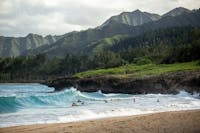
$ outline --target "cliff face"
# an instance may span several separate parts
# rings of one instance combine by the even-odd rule
[[[80,78],[62,78],[51,81],[50,81],[46,83],[48,86],[55,87],[56,91],[62,90],[68,87],[74,87],[81,91],[90,92],[94,92],[100,90],[104,93],[117,93],[138,94],[152,93],[171,94],[175,94],[179,92],[180,90],[184,90],[191,93],[194,92],[200,92],[200,71],[182,71],[180,72],[170,73],[158,75],[156,76],[128,78],[121,79],[110,77],[102,77]]]

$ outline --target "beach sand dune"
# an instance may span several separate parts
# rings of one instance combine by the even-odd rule
[[[109,118],[96,120],[92,120],[79,122],[66,123],[58,124],[45,124],[35,125],[21,126],[4,128],[0,128],[0,133],[200,133],[200,110],[192,110],[188,111],[181,111],[167,112],[151,114],[133,116],[123,117]]]

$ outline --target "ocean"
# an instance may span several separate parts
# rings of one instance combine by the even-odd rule
[[[160,112],[171,111],[185,110],[196,109],[200,109],[200,98],[199,94],[195,93],[192,95],[182,90],[178,95],[160,94],[142,94],[138,95],[122,94],[104,94],[100,91],[91,93],[81,92],[72,87],[59,92],[54,92],[54,88],[39,84],[0,84],[0,127],[8,127],[13,126],[34,124],[53,123],[59,123],[77,121],[96,119],[103,118],[119,116],[125,116],[143,114]],[[74,103],[74,106],[71,105]]]

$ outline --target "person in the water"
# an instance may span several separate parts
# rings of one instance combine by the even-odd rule
[[[158,100],[157,98],[157,102],[160,102],[159,98]]]
[[[77,103],[75,102],[72,103],[72,106],[78,106],[86,104],[82,101],[80,100],[77,100]],[[81,104],[76,104],[79,103]]]
[[[78,99],[77,102],[82,102],[82,101]]]
[[[72,104],[72,108],[74,106],[78,106],[74,101]]]

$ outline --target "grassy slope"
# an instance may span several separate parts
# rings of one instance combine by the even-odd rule
[[[129,35],[116,35],[114,36],[109,38],[109,37],[102,39],[102,40],[91,43],[89,47],[94,47],[90,49],[94,49],[92,51],[92,53],[97,53],[103,51],[105,47],[106,49],[107,46],[111,46],[115,43],[120,41],[121,40],[125,39],[129,37]]]
[[[124,66],[114,68],[104,69],[94,70],[78,73],[73,76],[78,77],[82,78],[84,77],[101,76],[113,76],[119,78],[135,77],[155,75],[161,74],[169,72],[183,71],[186,70],[200,70],[200,66],[197,61],[193,62],[182,63],[172,64],[161,64],[157,65],[155,64],[139,65],[131,64]]]

